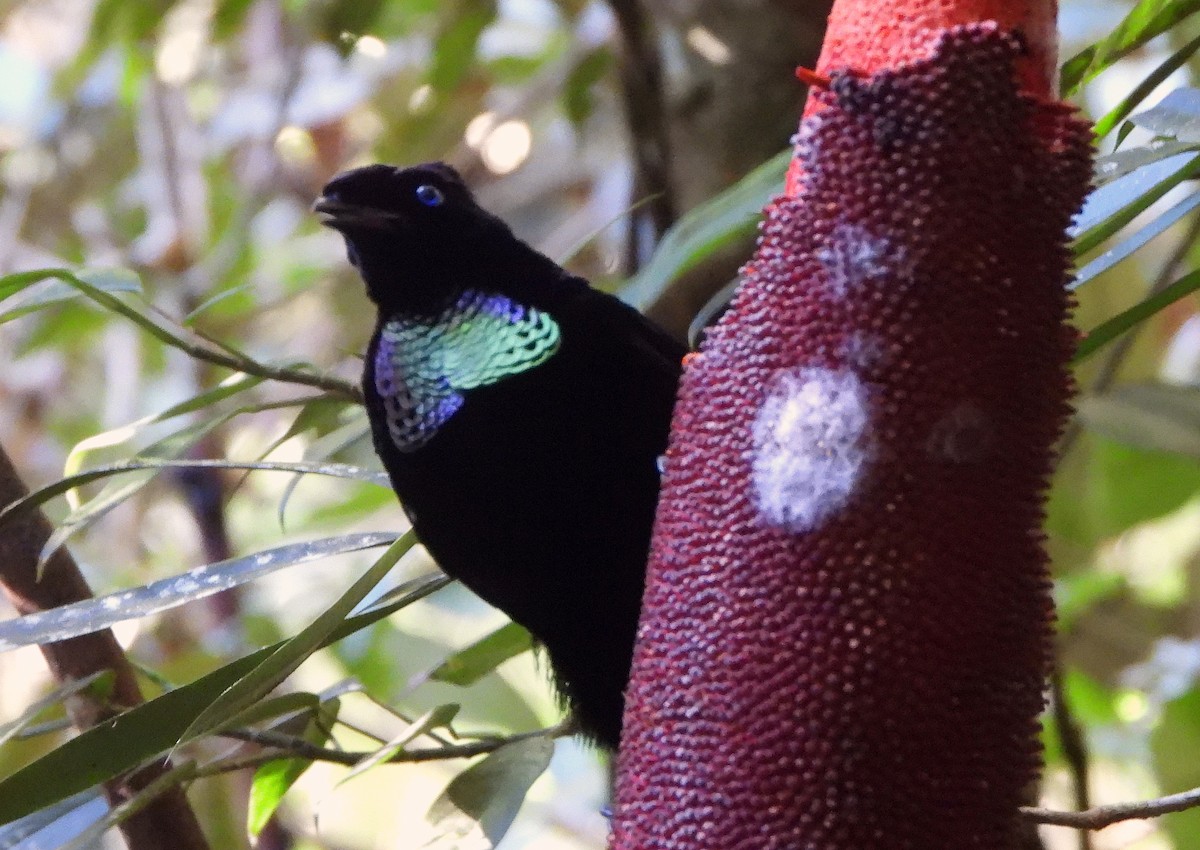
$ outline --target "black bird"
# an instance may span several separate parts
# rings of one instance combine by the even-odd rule
[[[456,170],[441,162],[402,168],[378,164],[345,172],[328,183],[314,207],[324,224],[339,231],[379,313],[366,356],[363,386],[375,447],[420,540],[445,571],[527,628],[548,654],[559,694],[586,736],[612,750],[618,741],[659,483],[658,458],[664,453],[684,347],[629,306],[572,275],[515,237],[504,222],[480,207]]]

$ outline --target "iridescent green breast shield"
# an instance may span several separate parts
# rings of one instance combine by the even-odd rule
[[[410,452],[426,444],[463,405],[465,391],[492,384],[532,369],[550,358],[560,345],[560,328],[548,314],[501,296],[467,290],[458,301],[436,318],[394,317],[383,326],[375,357],[375,388],[383,400],[390,437],[400,451]]]

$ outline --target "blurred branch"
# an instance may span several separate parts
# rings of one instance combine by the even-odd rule
[[[289,108],[303,76],[305,44],[291,33],[286,15],[279,13],[271,37],[276,43],[276,51],[284,70],[276,96],[270,132],[266,133],[263,154],[270,163],[265,174],[259,175],[252,181],[253,189],[237,206],[230,224],[218,240],[201,260],[185,272],[189,293],[208,293],[214,289],[216,282],[227,281],[250,242],[253,220],[275,199],[279,183],[284,174],[284,167],[274,147],[275,139],[287,125]]]
[[[1090,808],[1089,779],[1089,755],[1085,738],[1068,702],[1063,680],[1061,660],[1056,660],[1050,679],[1051,699],[1051,709],[1065,758],[1072,778],[1075,808],[1082,811]],[[1079,834],[1079,850],[1091,850],[1092,844],[1089,833],[1085,831]]]
[[[1107,805],[1076,812],[1065,812],[1033,807],[1024,807],[1020,809],[1022,817],[1042,824],[1071,827],[1086,830],[1099,830],[1119,822],[1156,817],[1200,807],[1200,788],[1194,788],[1187,791],[1143,801]]]
[[[39,554],[52,532],[52,527],[41,511],[28,511],[10,521],[0,539],[0,588],[21,615],[44,611],[92,597],[91,591],[70,554],[61,547],[49,558],[42,580],[36,579]],[[101,696],[84,691],[67,700],[67,710],[76,728],[87,729],[143,701],[133,670],[110,629],[76,638],[42,645],[41,650],[57,683],[68,683],[107,669],[115,674],[111,693]],[[130,850],[157,850],[167,846],[181,850],[207,850],[208,845],[182,790],[177,786],[166,790],[119,825]],[[117,808],[163,780],[171,768],[165,759],[105,784],[105,793],[111,806]],[[27,496],[29,492],[18,476],[6,453],[0,448],[0,502],[11,503]]]
[[[671,147],[666,115],[662,64],[652,23],[638,0],[608,0],[618,23],[623,46],[620,74],[635,171],[634,199],[655,196],[643,209],[653,225],[656,242],[676,218],[676,202],[669,164]],[[638,231],[643,215],[631,215],[629,219],[628,256],[630,260],[627,271],[634,271],[638,263]]]

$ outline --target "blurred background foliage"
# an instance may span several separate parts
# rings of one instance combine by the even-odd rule
[[[206,733],[228,723],[383,756],[553,728],[561,718],[523,633],[457,586],[436,590],[323,650],[288,643],[286,670],[235,668],[231,661],[316,624],[333,629],[329,608],[377,556],[351,550],[386,544],[408,525],[378,470],[352,390],[374,314],[335,234],[320,228],[307,208],[335,172],[365,162],[450,161],[519,235],[601,286],[620,291],[680,336],[751,252],[756,212],[779,185],[804,94],[791,70],[814,61],[828,4],[732,0],[453,0],[7,0],[0,7],[0,272],[0,438],[32,489],[135,457],[165,467],[106,475],[41,495],[98,596],[164,582],[81,615],[108,624],[143,671],[146,694],[174,693],[187,707],[164,746],[135,722],[128,767],[195,731],[182,753],[208,766],[247,755],[246,743]],[[1047,723],[1046,806],[1075,807],[1085,758],[1092,801],[1144,798],[1200,785],[1200,320],[1196,302],[1200,97],[1192,93],[1200,28],[1191,2],[1065,0],[1062,22],[1066,91],[1105,128],[1097,192],[1078,229],[1080,328],[1091,330],[1078,371],[1081,399],[1052,488],[1047,530],[1060,610],[1062,673]],[[373,767],[368,781],[335,764],[288,762],[195,780],[189,795],[213,847],[247,847],[247,815],[262,847],[491,847],[563,850],[604,846],[607,776],[600,758],[568,737],[534,737],[476,763],[457,759]],[[75,791],[60,699],[34,645],[0,653],[0,809],[9,821]],[[1046,847],[1200,849],[1200,811],[1118,825],[1085,839],[1066,829],[1043,829]],[[0,847],[120,844],[86,831],[106,807],[86,794],[0,835]],[[229,701],[203,713],[220,689],[178,688],[210,674],[243,680],[250,695],[285,694],[250,719]],[[377,612],[388,591],[435,569],[418,548],[366,600]],[[181,572],[206,563],[234,589],[212,596]],[[14,773],[29,762],[47,766],[36,784]],[[71,269],[54,280],[20,272]],[[261,461],[277,471],[235,468]]]

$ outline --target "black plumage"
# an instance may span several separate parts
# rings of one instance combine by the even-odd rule
[[[559,692],[586,735],[605,747],[616,748],[659,483],[657,461],[665,447],[684,347],[621,301],[594,289],[518,239],[501,220],[480,208],[456,171],[439,162],[400,169],[378,164],[346,172],[329,182],[314,209],[345,237],[350,261],[357,267],[380,314],[367,353],[363,384],[375,445],[418,536],[444,570],[527,628],[546,650]]]

